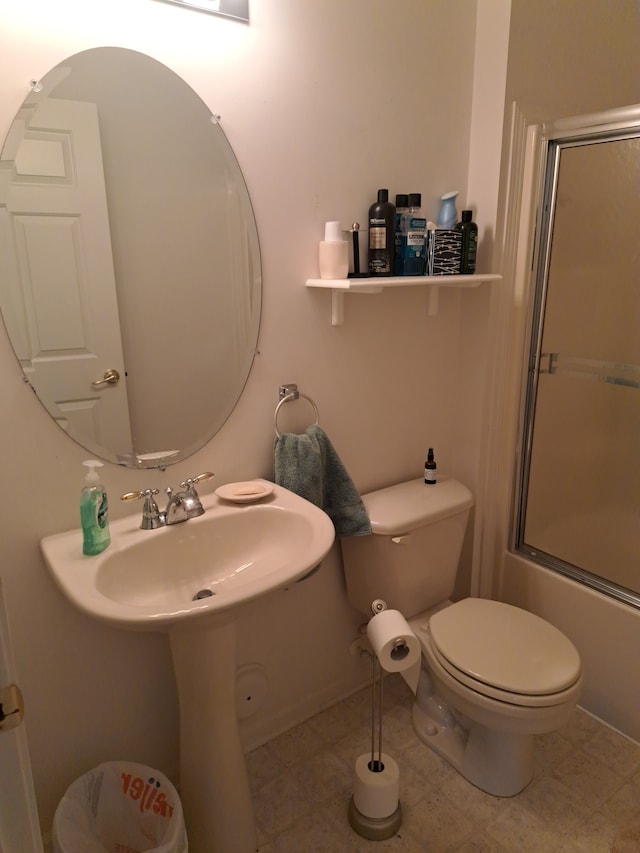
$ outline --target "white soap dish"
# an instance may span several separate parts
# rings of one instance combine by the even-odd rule
[[[226,484],[219,487],[215,490],[215,494],[222,499],[238,503],[250,503],[261,499],[269,495],[273,492],[273,483],[258,481],[246,481]]]

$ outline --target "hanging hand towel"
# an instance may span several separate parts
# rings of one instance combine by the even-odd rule
[[[327,436],[319,426],[315,425],[308,428],[303,435],[287,433],[278,437],[275,442],[275,482],[318,506],[329,515],[334,525],[337,537],[371,534],[370,522],[363,502],[351,479]]]

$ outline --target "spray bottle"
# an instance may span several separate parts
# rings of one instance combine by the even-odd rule
[[[425,484],[430,485],[436,484],[436,463],[433,448],[428,448],[427,460],[425,463],[424,480]]]

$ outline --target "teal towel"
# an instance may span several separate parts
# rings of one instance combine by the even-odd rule
[[[334,525],[337,537],[364,535],[372,533],[370,522],[363,502],[351,479],[327,436],[319,426],[315,425],[308,428],[303,435],[289,433],[279,436],[275,442],[275,482],[318,506],[329,515]]]

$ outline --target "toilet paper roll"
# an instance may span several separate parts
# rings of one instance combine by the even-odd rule
[[[360,813],[366,817],[374,819],[380,819],[385,818],[393,814],[397,808],[399,796],[399,767],[395,760],[383,752],[381,757],[384,770],[377,772],[372,771],[368,766],[372,756],[368,754],[360,755],[356,761],[353,800],[354,804]]]
[[[415,695],[420,675],[421,649],[419,641],[404,617],[399,611],[390,609],[374,615],[367,625],[367,635],[373,649],[382,667],[388,672],[400,672]]]

